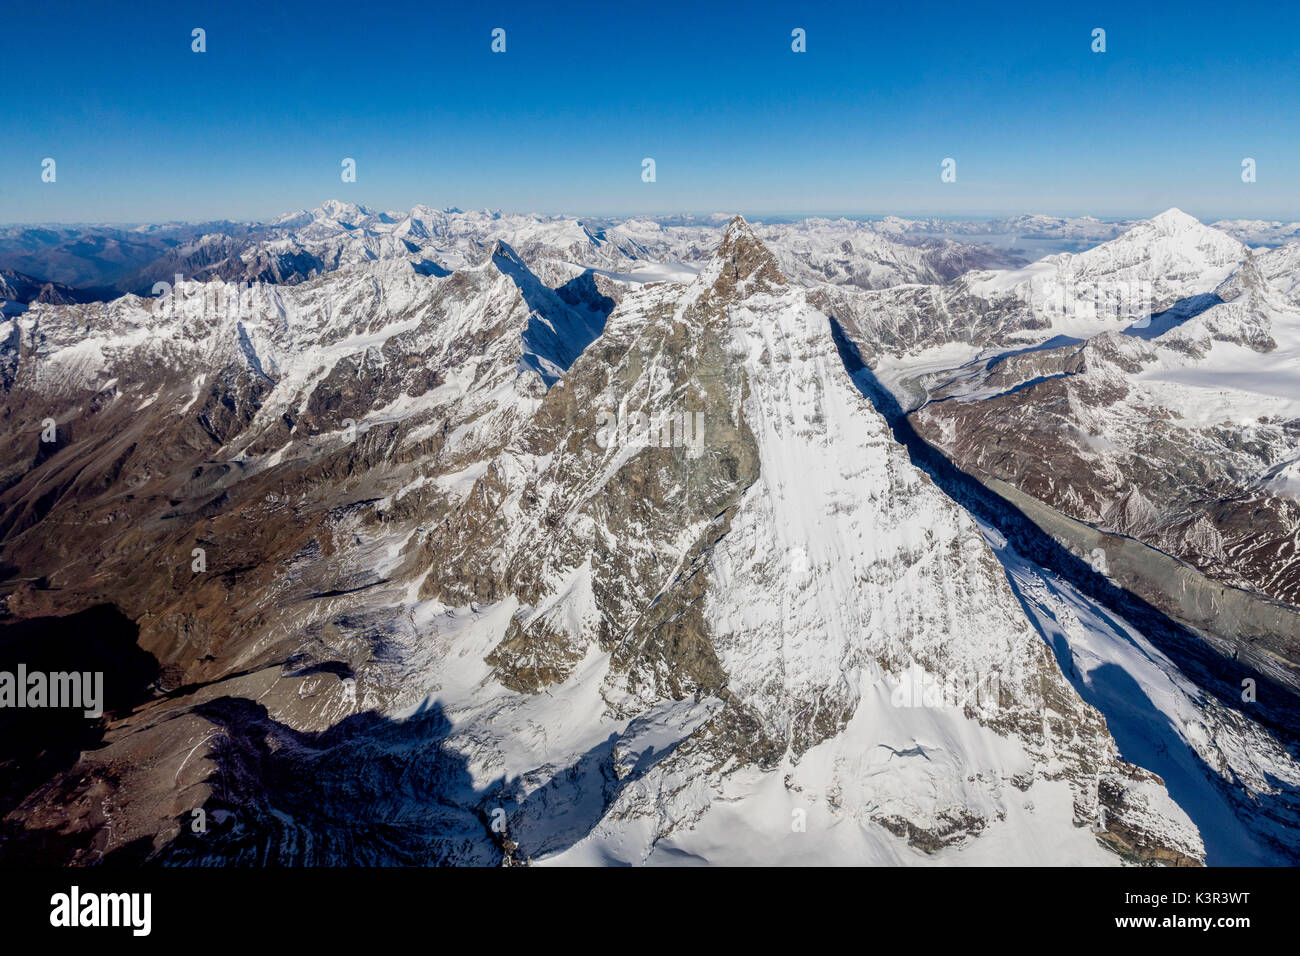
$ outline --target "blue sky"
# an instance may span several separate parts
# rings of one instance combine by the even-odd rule
[[[722,211],[761,215],[822,213],[974,216],[1029,212],[1108,217],[1151,214],[1173,205],[1206,219],[1233,216],[1300,219],[1300,5],[1201,3],[1140,4],[766,3],[385,3],[216,0],[209,2],[12,4],[5,18],[4,143],[0,150],[0,222],[260,218],[338,198],[385,209],[449,205],[585,215]],[[190,52],[193,27],[207,29],[207,53]],[[492,28],[506,29],[507,53],[490,52]],[[1107,29],[1107,53],[1090,51],[1094,27]],[[957,183],[939,181],[944,157],[957,161]],[[794,27],[807,30],[807,53],[790,51]],[[357,182],[339,180],[344,156],[357,161]],[[1242,157],[1257,161],[1257,182],[1241,182]],[[642,157],[655,158],[657,182],[641,182]],[[57,182],[41,183],[41,160],[57,161]]]

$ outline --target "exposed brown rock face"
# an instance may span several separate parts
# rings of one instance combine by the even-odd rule
[[[155,362],[176,345],[145,346],[144,360],[126,359],[87,382],[49,385],[44,353],[88,329],[120,323],[134,309],[155,310],[161,302],[128,300],[78,308],[57,322],[37,322],[16,343],[4,406],[5,445],[28,450],[26,460],[6,458],[0,512],[3,563],[14,572],[3,595],[9,619],[24,619],[109,602],[139,625],[139,645],[159,661],[158,688],[176,695],[147,704],[142,712],[172,715],[112,727],[102,780],[128,792],[111,851],[147,832],[162,847],[160,807],[144,794],[169,783],[144,769],[176,749],[205,748],[202,718],[181,717],[214,696],[252,691],[248,680],[262,682],[255,698],[278,701],[277,718],[310,728],[335,719],[344,690],[337,674],[383,670],[381,636],[360,626],[357,600],[383,591],[388,577],[377,572],[374,539],[436,522],[446,496],[433,491],[429,477],[480,459],[507,441],[521,413],[538,400],[527,395],[532,373],[518,376],[530,306],[513,281],[488,265],[440,283],[387,272],[358,295],[345,275],[272,295],[272,312],[286,299],[307,327],[341,314],[353,316],[349,331],[323,330],[322,344],[396,325],[403,329],[376,346],[345,352],[307,381],[288,382],[252,354],[247,335],[207,302],[179,302],[174,319],[203,354],[194,362]],[[385,422],[383,408],[422,397],[422,414]],[[570,295],[583,311],[608,302],[579,282]],[[451,371],[469,386],[435,398]],[[315,661],[331,664],[321,675],[294,676]],[[56,418],[54,442],[40,440],[46,418]],[[59,809],[31,810],[34,828]],[[392,502],[391,492],[415,482],[415,493]],[[228,358],[221,353],[223,333],[233,337]]]
[[[896,854],[961,849],[1015,819],[1062,833],[1079,852],[1096,853],[1096,838],[1142,862],[1197,862],[1200,838],[1154,775],[1122,762],[1102,717],[1075,694],[1030,626],[973,521],[915,468],[848,376],[828,324],[742,219],[734,222],[695,283],[644,285],[615,304],[591,275],[548,289],[503,245],[475,268],[433,278],[400,263],[333,273],[275,293],[263,314],[219,317],[197,304],[164,319],[139,300],[32,313],[19,329],[0,427],[24,454],[4,471],[0,524],[7,615],[23,620],[110,602],[139,628],[138,645],[158,663],[154,690],[105,722],[103,745],[21,797],[7,819],[13,831],[50,837],[31,852],[82,863],[129,856],[180,862],[508,862],[560,851],[625,826],[645,848],[686,833],[749,774],[786,774],[781,800],[818,789],[832,811]],[[887,683],[911,667],[944,674],[999,668],[1003,689],[981,710],[909,715],[890,708]],[[96,322],[115,334],[102,363],[79,353]],[[1020,806],[1029,792],[1051,798],[1043,817]],[[45,418],[57,419],[57,441],[39,442]],[[192,828],[194,810],[212,817],[210,832]]]

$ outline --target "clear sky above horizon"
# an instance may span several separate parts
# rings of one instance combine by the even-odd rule
[[[1105,217],[1146,216],[1175,205],[1200,218],[1300,219],[1300,5],[1090,3],[1085,5],[906,3],[636,3],[492,4],[203,2],[87,3],[12,4],[5,18],[5,141],[0,153],[0,222],[142,221],[264,218],[336,198],[386,210],[427,205],[584,215],[733,211],[753,216],[810,214],[983,216],[1034,212]],[[506,29],[506,53],[491,53],[491,30]],[[194,27],[206,29],[207,53],[190,51]],[[957,182],[941,183],[941,161],[956,159]],[[791,52],[791,30],[806,30],[807,53]],[[356,183],[341,182],[342,158],[356,159]],[[1257,162],[1257,182],[1241,182],[1244,157]],[[55,183],[40,180],[45,156],[57,161]],[[656,182],[642,182],[642,158],[655,159]],[[1106,53],[1091,52],[1096,27],[1106,29]]]

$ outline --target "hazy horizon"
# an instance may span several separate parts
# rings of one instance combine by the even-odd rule
[[[408,212],[420,204],[438,211],[481,212],[493,214],[530,216],[542,218],[621,221],[641,218],[657,220],[677,218],[694,219],[705,225],[711,220],[739,215],[752,222],[783,223],[822,219],[874,222],[889,218],[916,221],[933,219],[954,222],[985,222],[1022,216],[1052,218],[1068,220],[1089,218],[1106,224],[1149,219],[1174,207],[1204,222],[1251,220],[1266,222],[1298,222],[1290,217],[1241,214],[1201,214],[1179,205],[1123,214],[1101,215],[1085,212],[1053,212],[1038,210],[1015,210],[978,214],[884,211],[867,213],[820,211],[786,213],[738,210],[692,210],[661,212],[579,212],[481,207],[453,204],[446,206],[417,202],[404,206],[383,207],[368,203],[331,197],[309,206],[291,208],[251,218],[227,216],[156,219],[98,220],[46,220],[0,221],[1,228],[34,227],[104,227],[127,228],[146,226],[184,225],[221,222],[264,225],[280,217],[319,209],[331,202],[349,203],[360,207],[372,214]]]

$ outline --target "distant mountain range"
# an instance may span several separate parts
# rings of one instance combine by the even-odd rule
[[[74,288],[80,302],[129,293],[148,294],[155,282],[172,281],[178,272],[187,278],[295,283],[359,260],[419,256],[440,268],[453,269],[475,260],[495,239],[506,241],[527,258],[595,268],[642,270],[656,263],[698,263],[717,242],[728,217],[657,217],[616,220],[512,215],[489,211],[434,210],[420,205],[408,211],[376,212],[354,204],[332,200],[313,210],[286,214],[264,223],[223,221],[127,226],[0,226],[0,269],[23,274],[32,283]],[[755,226],[788,267],[830,281],[875,288],[902,282],[950,280],[968,269],[1009,267],[1058,251],[1076,251],[1119,236],[1137,222],[1039,216],[1022,216],[990,220],[904,219],[890,216],[879,220],[812,219]],[[1276,246],[1300,238],[1300,224],[1232,219],[1215,227],[1252,246]],[[2,296],[22,305],[24,290],[10,288]]]

